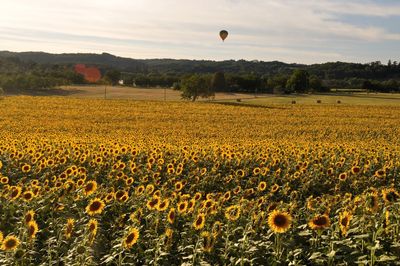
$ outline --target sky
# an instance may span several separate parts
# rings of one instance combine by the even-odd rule
[[[400,0],[229,0],[71,0],[0,0],[0,50],[19,51],[42,51],[54,53],[100,53],[105,52],[120,56],[140,59],[151,58],[165,58],[211,60],[240,60],[281,61],[289,63],[315,63],[341,61],[366,63],[379,60],[385,63],[389,60],[400,61]],[[223,43],[219,37],[219,32],[222,28],[229,32],[228,38]]]

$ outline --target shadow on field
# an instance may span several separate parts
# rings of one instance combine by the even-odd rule
[[[8,96],[21,96],[23,95],[28,96],[67,96],[80,93],[83,91],[79,90],[66,90],[58,88],[54,88],[56,89],[45,89],[25,90],[15,90],[5,91],[5,95]]]
[[[280,109],[285,110],[283,109],[288,109],[290,108],[280,107],[273,107],[265,105],[257,104],[250,104],[235,102],[220,102],[214,101],[216,102],[208,102],[210,103],[222,105],[233,106],[248,107],[255,108],[272,109]]]

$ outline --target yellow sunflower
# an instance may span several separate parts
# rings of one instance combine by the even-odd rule
[[[132,247],[138,241],[139,237],[139,230],[136,228],[134,227],[130,229],[127,235],[126,234],[123,240],[123,244],[122,242],[124,248],[128,249]]]
[[[220,221],[216,221],[213,225],[212,229],[212,233],[215,239],[221,232],[222,230],[222,223]]]
[[[400,194],[393,188],[382,189],[382,196],[386,204],[387,203],[392,203],[396,201],[400,198]]]
[[[147,194],[149,195],[153,193],[155,189],[154,185],[150,184],[149,183],[146,187],[146,189],[145,189]]]
[[[161,200],[157,197],[154,197],[148,200],[146,205],[149,210],[154,210],[158,205],[160,201]]]
[[[194,230],[199,230],[203,228],[205,224],[205,214],[201,213],[199,214],[198,214],[195,220],[192,225],[196,229]]]
[[[1,247],[2,250],[7,251],[12,251],[16,250],[20,243],[20,240],[16,237],[13,235],[8,235],[3,241]]]
[[[167,216],[167,219],[170,224],[173,224],[175,220],[176,215],[175,210],[175,208],[171,208]]]
[[[98,227],[98,222],[97,220],[92,218],[93,219],[90,219],[87,225],[88,230],[90,234],[95,235],[96,235]]]
[[[371,212],[375,213],[379,208],[379,199],[378,194],[377,192],[373,192],[368,194],[367,194],[365,202],[366,202],[366,209]]]
[[[96,190],[98,186],[96,181],[92,180],[92,181],[87,182],[84,188],[84,193],[87,197],[88,196],[94,193]]]
[[[236,221],[240,216],[241,212],[241,209],[239,205],[234,205],[227,208],[226,208],[225,212],[225,216],[228,220],[232,221]]]
[[[169,207],[169,203],[170,203],[169,199],[165,199],[159,203],[156,207],[158,211],[164,211]]]
[[[64,233],[65,237],[68,239],[71,237],[74,226],[75,220],[71,218],[68,218],[67,221]]]
[[[177,206],[178,212],[178,213],[182,214],[186,212],[188,206],[188,202],[186,201],[183,201],[179,202]]]
[[[351,169],[351,173],[354,175],[359,174],[361,172],[361,168],[357,165],[353,166]]]
[[[351,217],[352,219],[352,214],[350,212],[346,211],[345,211],[339,215],[339,223],[341,232],[343,236],[346,236],[348,228],[349,228]]]
[[[8,184],[9,180],[9,178],[4,176],[3,177],[2,176],[0,180],[1,184]]]
[[[136,195],[140,195],[143,194],[144,190],[145,192],[145,187],[143,185],[139,185],[141,186],[136,187],[135,192]]]
[[[179,181],[175,183],[175,191],[179,191],[182,190],[183,186],[183,183]]]
[[[261,170],[259,167],[257,167],[253,169],[253,175],[256,176],[260,174]]]
[[[33,239],[35,238],[38,231],[38,226],[35,220],[30,221],[27,225],[27,227],[29,239]]]
[[[260,191],[264,191],[266,189],[267,185],[265,181],[261,181],[258,186],[258,190]]]
[[[376,177],[381,178],[386,176],[386,172],[382,169],[380,169],[376,171],[375,174]]]
[[[11,188],[10,199],[12,200],[16,200],[21,194],[22,188],[18,186],[12,186]]]
[[[272,231],[276,233],[284,233],[290,229],[292,222],[292,218],[290,214],[289,213],[278,210],[273,210],[269,215],[268,220],[268,224]]]
[[[202,239],[203,237],[203,250],[206,252],[211,252],[214,244],[214,239],[210,232],[206,231],[203,231],[201,234]]]
[[[104,201],[107,203],[109,203],[115,199],[115,194],[114,192],[110,192],[105,196]]]
[[[28,202],[31,201],[34,197],[34,193],[31,191],[29,190],[22,193],[22,198],[23,200]]]
[[[347,174],[345,171],[343,174],[342,172],[339,176],[339,180],[341,181],[345,181],[347,178]]]
[[[279,185],[278,184],[274,184],[271,189],[271,192],[274,193],[279,190]]]
[[[86,212],[90,215],[92,216],[98,214],[102,213],[103,210],[105,206],[105,203],[99,198],[96,198],[92,199],[86,208]]]
[[[25,165],[22,165],[21,169],[23,173],[27,173],[30,172],[31,168],[31,166],[27,164],[23,164]]]
[[[236,171],[236,176],[240,177],[244,177],[245,173],[244,170],[240,169]]]
[[[328,215],[326,214],[322,214],[324,215],[318,215],[311,219],[308,224],[311,229],[316,230],[321,230],[329,227],[331,223],[330,224],[330,219]]]
[[[35,212],[36,211],[30,210],[25,214],[24,218],[25,224],[27,224],[33,220],[34,220]]]

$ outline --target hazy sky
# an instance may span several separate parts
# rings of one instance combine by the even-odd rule
[[[208,0],[40,0],[0,0],[0,50],[22,51],[71,52],[90,52],[97,53],[106,52],[121,56],[136,58],[176,58],[221,60],[238,59],[308,63],[335,61],[367,62],[379,60],[386,63],[389,58],[400,61],[400,0]],[[221,29],[229,30],[229,36],[224,43],[220,40],[218,34]]]

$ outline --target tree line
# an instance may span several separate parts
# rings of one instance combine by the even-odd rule
[[[138,60],[118,57],[108,54],[67,54],[57,55],[31,52],[25,53],[0,52],[0,86],[5,90],[21,90],[51,88],[63,85],[87,83],[82,75],[75,72],[73,68],[76,63],[83,63],[97,67],[101,70],[102,78],[99,83],[117,84],[121,78],[126,86],[151,87],[169,87],[180,88],[192,76],[206,80],[211,90],[216,91],[256,93],[266,93],[321,92],[336,88],[347,89],[361,89],[370,91],[389,92],[400,92],[400,63],[390,60],[386,65],[378,61],[365,64],[348,63],[338,62],[312,65],[288,64],[276,61],[271,62],[236,60],[220,61],[220,62],[205,60],[184,60],[162,59]]]

